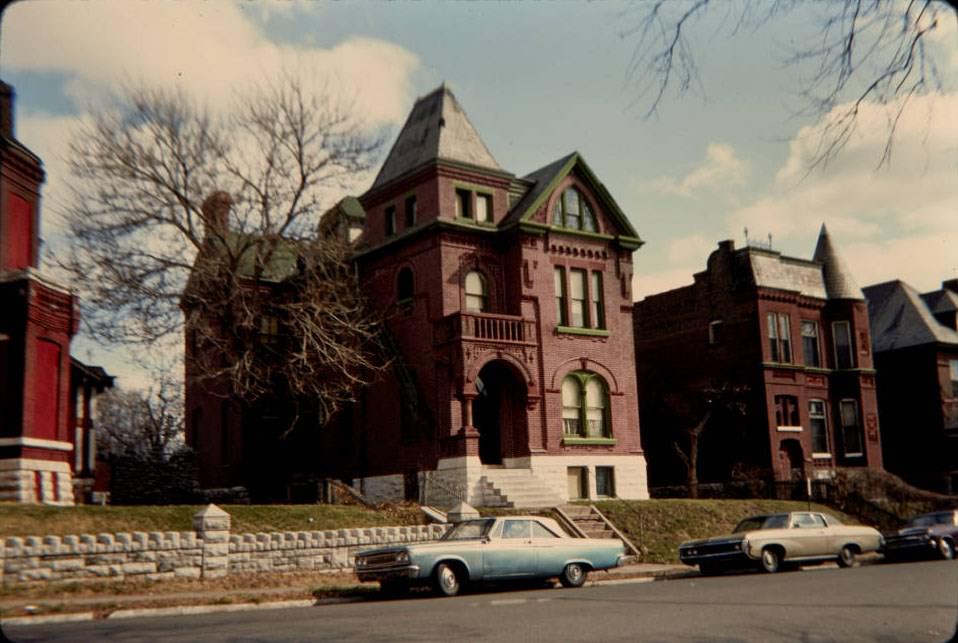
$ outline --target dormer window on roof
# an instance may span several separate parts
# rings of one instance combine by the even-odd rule
[[[560,198],[556,200],[553,210],[553,225],[576,230],[583,230],[589,232],[597,232],[596,221],[592,210],[584,196],[576,188],[570,187],[565,190]]]

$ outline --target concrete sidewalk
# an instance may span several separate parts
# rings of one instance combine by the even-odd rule
[[[0,599],[0,623],[22,624],[62,622],[99,619],[205,613],[297,607],[377,599],[379,595],[377,583],[360,583],[356,580],[353,586],[341,588],[334,596],[314,597],[315,585],[258,588],[252,587],[213,591],[182,591],[163,593],[161,584],[156,586],[157,591],[149,594],[105,594],[97,596],[63,596],[39,599]],[[604,571],[590,573],[586,585],[599,585],[632,582],[647,582],[698,575],[694,569],[681,565],[669,565],[636,563]]]

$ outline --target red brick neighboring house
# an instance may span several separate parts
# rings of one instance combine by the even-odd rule
[[[758,477],[780,481],[827,477],[836,466],[882,467],[871,341],[864,297],[833,247],[829,234],[823,224],[812,261],[757,247],[735,248],[732,241],[723,241],[709,257],[706,270],[693,276],[695,284],[645,298],[635,305],[636,360],[638,371],[643,444],[650,460],[651,485],[682,484],[688,472],[674,451],[677,431],[695,423],[696,418],[677,419],[673,401],[697,395],[704,389],[724,386],[746,390],[744,417],[728,416],[705,427],[699,451],[699,480],[721,482],[736,478]]]
[[[389,313],[385,339],[395,358],[390,376],[359,392],[359,400],[326,425],[311,452],[314,471],[348,480],[373,500],[409,498],[444,506],[461,499],[476,505],[542,506],[574,498],[647,498],[645,457],[640,442],[631,323],[632,254],[642,243],[621,210],[578,153],[572,153],[520,179],[499,167],[450,90],[444,85],[417,101],[371,188],[357,199],[346,199],[326,215],[321,229],[355,241],[358,281],[371,301]],[[206,407],[188,407],[189,437],[204,433]],[[248,445],[224,447],[230,454],[248,452]]]
[[[922,294],[907,284],[897,280],[866,287],[864,292],[868,302],[875,362],[878,370],[878,400],[882,423],[883,454],[886,468],[918,486],[950,493],[958,491],[958,326],[955,321],[958,310],[958,279],[942,282],[941,289]]]
[[[14,90],[0,81],[0,500],[72,504],[74,499],[73,476],[76,432],[70,418],[72,412],[70,342],[78,327],[79,320],[77,300],[73,294],[38,271],[40,210],[40,187],[45,177],[41,160],[14,138]]]

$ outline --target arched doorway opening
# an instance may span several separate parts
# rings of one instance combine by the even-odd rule
[[[784,463],[787,469],[788,479],[794,482],[805,480],[805,467],[803,449],[799,440],[795,439],[786,439],[781,441],[780,446],[780,450],[783,455]]]
[[[473,401],[473,423],[479,434],[479,454],[482,464],[501,464],[504,457],[514,457],[518,454],[526,437],[527,413],[526,409],[527,391],[526,384],[513,367],[504,361],[496,360],[485,365],[480,371],[475,381],[476,396]]]

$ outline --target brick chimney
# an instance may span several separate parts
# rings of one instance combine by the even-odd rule
[[[216,191],[206,198],[202,205],[202,212],[206,235],[209,235],[211,231],[215,231],[221,235],[226,233],[229,229],[229,217],[232,201],[230,195],[224,191]]]
[[[0,80],[0,134],[9,139],[14,139],[14,114],[15,92],[12,86]]]

